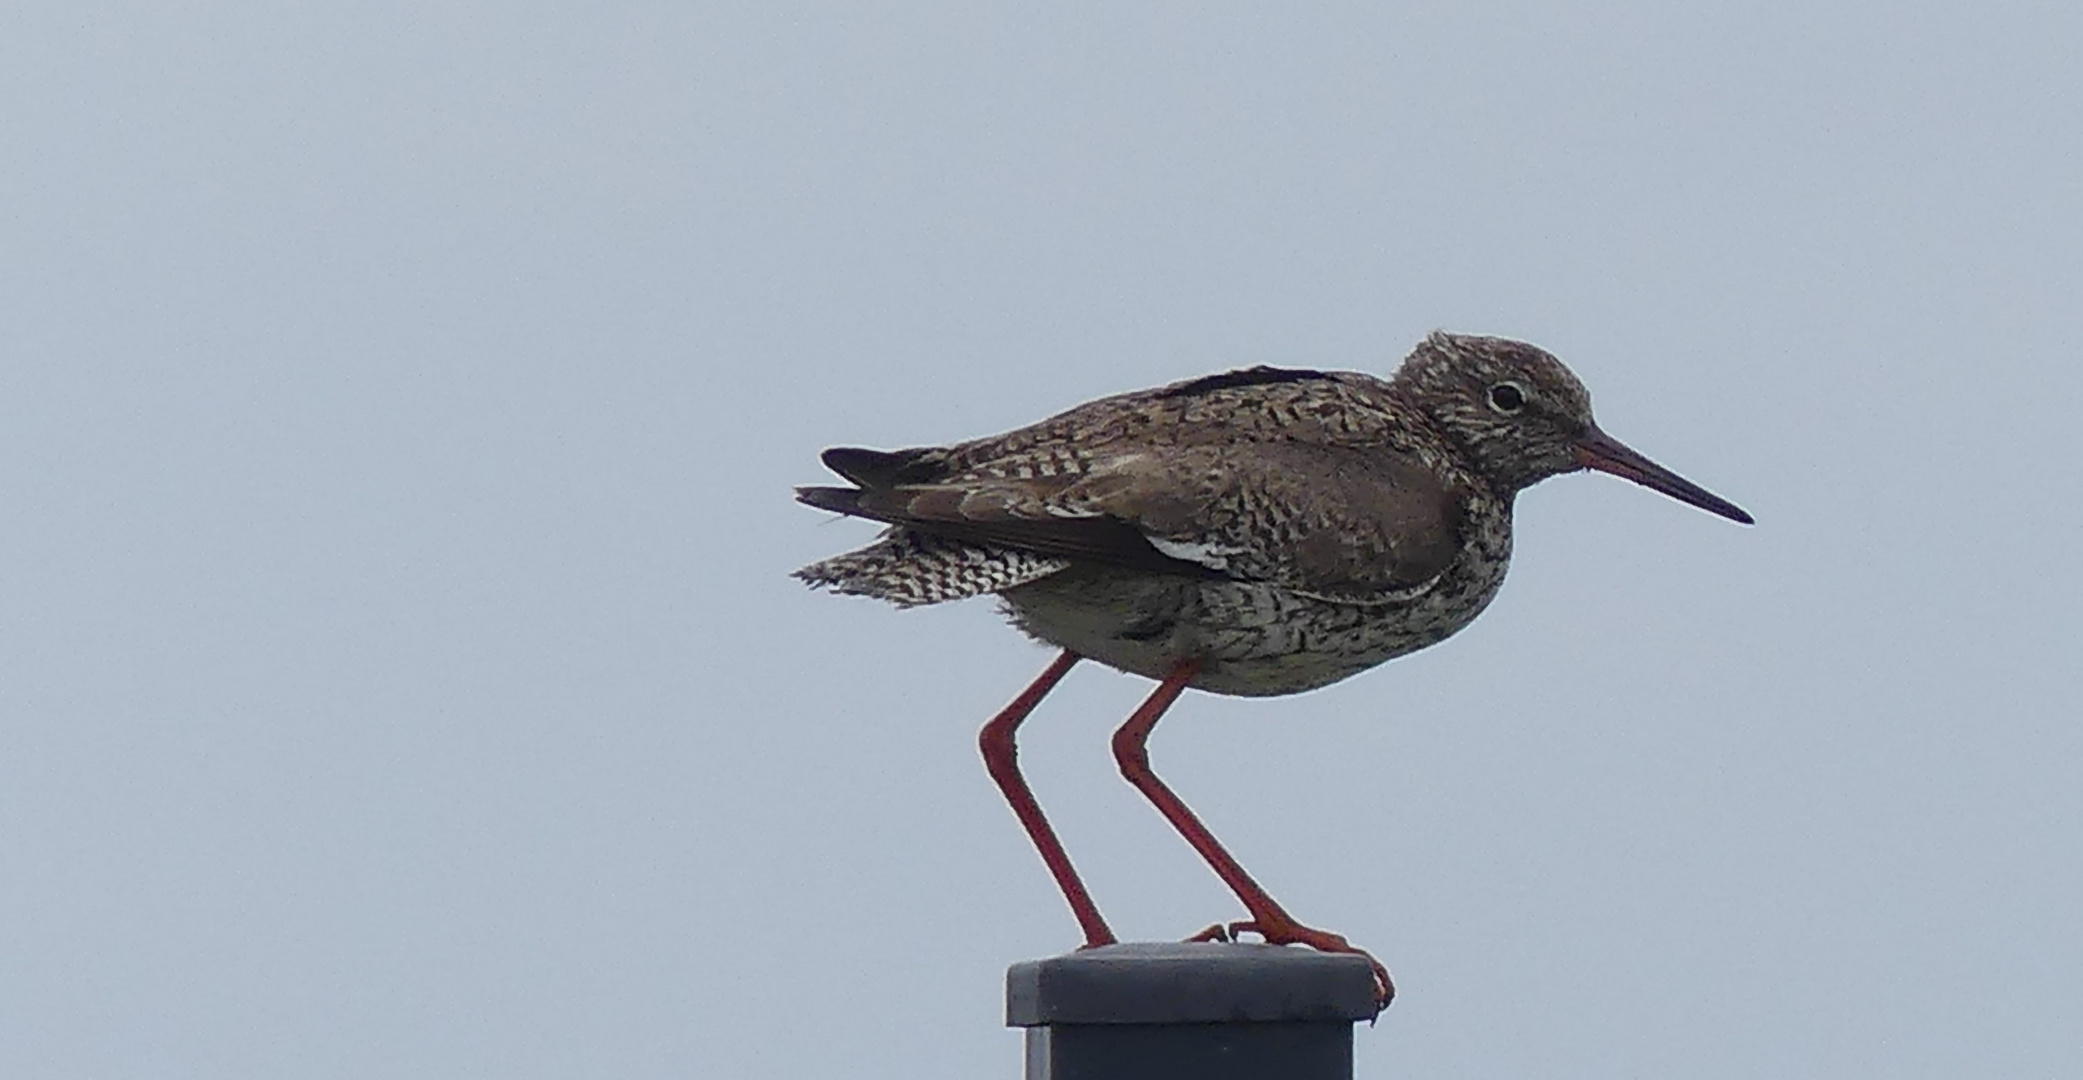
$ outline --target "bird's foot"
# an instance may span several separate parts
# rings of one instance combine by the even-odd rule
[[[1239,941],[1242,933],[1257,933],[1265,943],[1275,945],[1298,944],[1326,952],[1353,954],[1364,958],[1372,969],[1376,986],[1376,1012],[1386,1008],[1394,996],[1395,987],[1388,971],[1382,963],[1365,950],[1351,944],[1342,935],[1305,926],[1290,919],[1281,921],[1261,920],[1245,920],[1210,926],[1187,940],[1194,941]]]

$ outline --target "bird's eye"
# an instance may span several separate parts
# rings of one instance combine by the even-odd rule
[[[1492,408],[1501,413],[1514,414],[1522,410],[1526,402],[1526,395],[1521,387],[1513,383],[1506,382],[1497,384],[1491,387],[1488,393],[1488,401]]]

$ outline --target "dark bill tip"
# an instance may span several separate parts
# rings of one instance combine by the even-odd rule
[[[1669,471],[1594,427],[1576,441],[1578,458],[1583,467],[1619,476],[1699,508],[1745,525],[1755,524],[1755,520],[1748,512]]]

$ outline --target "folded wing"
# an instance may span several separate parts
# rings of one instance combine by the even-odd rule
[[[861,488],[799,488],[803,503],[959,542],[1140,571],[1267,582],[1326,598],[1360,603],[1386,601],[1422,588],[1447,567],[1459,549],[1458,502],[1416,458],[1390,449],[1275,441],[1248,441],[1185,445],[1101,447],[1070,457],[1027,446],[1018,460],[966,462],[958,473],[932,450],[885,452],[840,448],[826,452],[826,464]]]

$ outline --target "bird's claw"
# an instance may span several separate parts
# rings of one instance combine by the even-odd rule
[[[1352,945],[1341,935],[1304,926],[1298,923],[1274,924],[1270,930],[1256,920],[1241,920],[1233,922],[1212,924],[1186,940],[1193,942],[1240,942],[1244,933],[1256,933],[1268,945],[1300,944],[1320,951],[1357,955],[1366,960],[1373,971],[1377,1014],[1388,1006],[1395,994],[1394,982],[1385,966],[1365,950]]]

